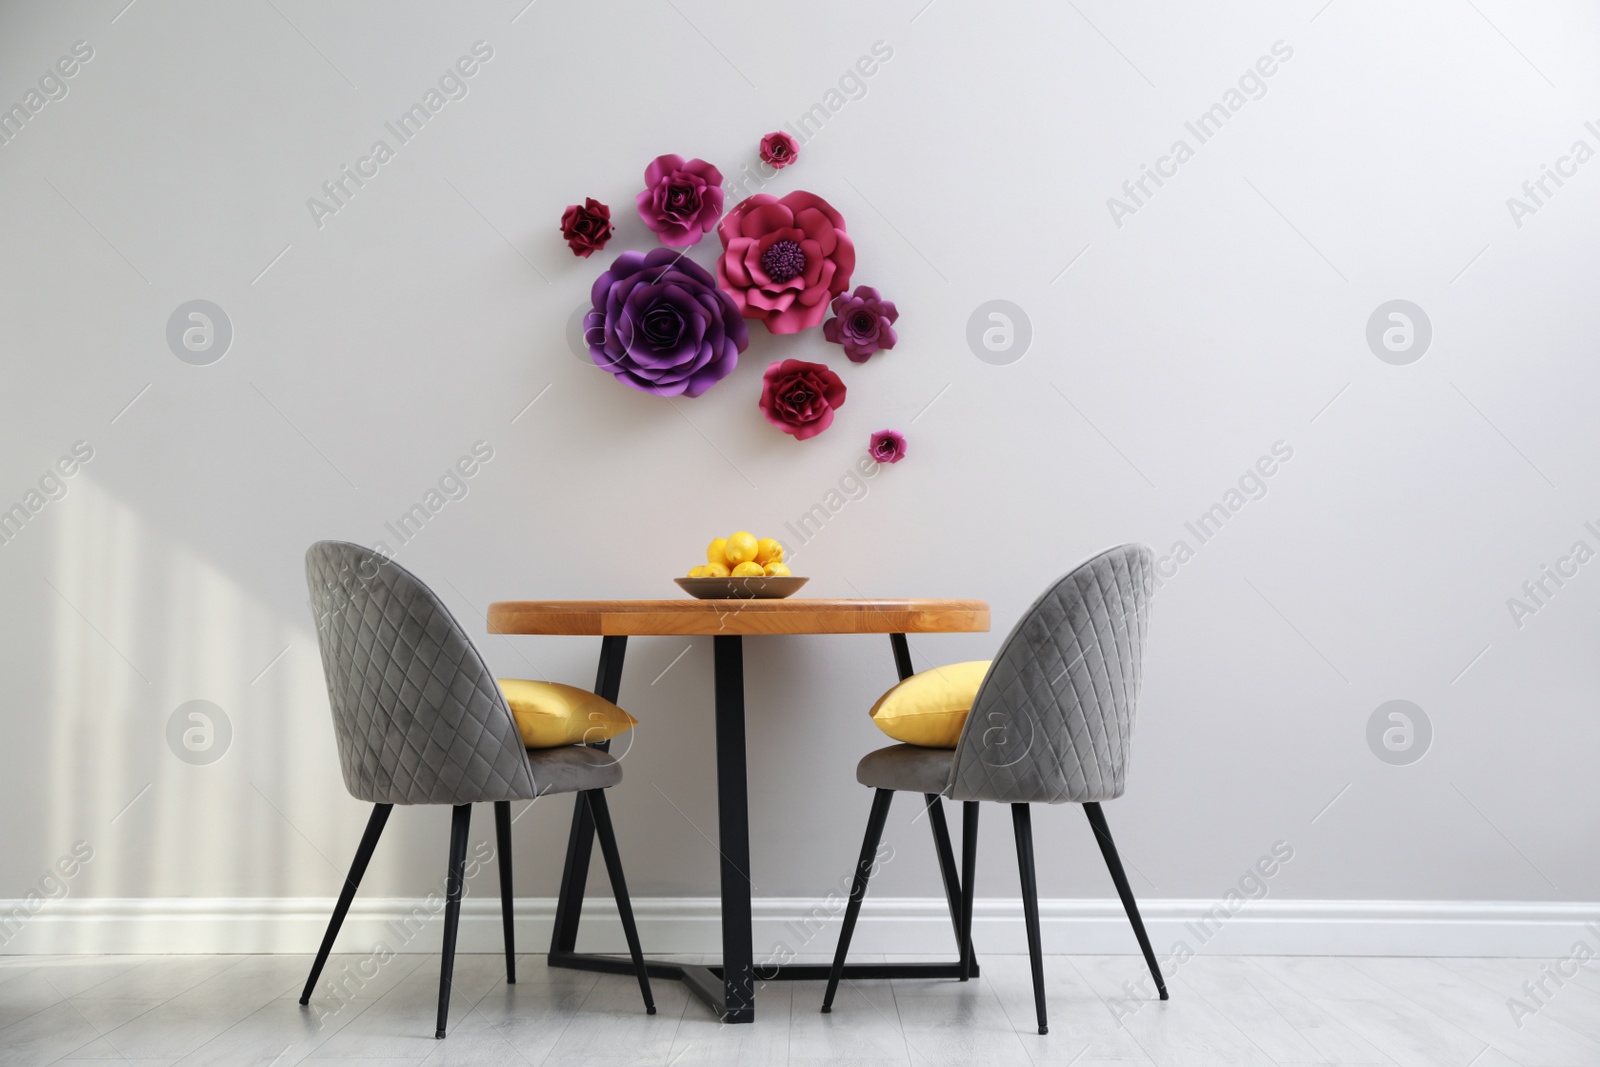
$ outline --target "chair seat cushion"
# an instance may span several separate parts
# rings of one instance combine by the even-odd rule
[[[610,739],[632,728],[638,721],[613,703],[593,693],[566,684],[518,679],[495,679],[512,711],[524,746],[530,749],[541,749],[580,744],[591,744]]]
[[[899,744],[875,750],[864,757],[857,766],[857,777],[859,784],[870,787],[928,794],[946,793],[954,756],[952,749],[930,748],[909,744]]]
[[[622,781],[622,764],[607,752],[582,745],[568,745],[560,747],[527,750],[527,758],[538,796],[610,788]]]
[[[990,661],[970,661],[931,669],[908,677],[882,695],[869,712],[874,723],[892,739],[923,747],[954,749],[958,743],[969,710],[990,666]]]

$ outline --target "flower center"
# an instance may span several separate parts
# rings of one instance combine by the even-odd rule
[[[859,311],[853,317],[851,321],[853,332],[859,335],[866,335],[872,333],[875,323],[875,318],[869,312]]]
[[[668,348],[676,345],[682,334],[684,327],[683,318],[675,308],[667,304],[658,304],[653,306],[645,313],[642,323],[642,332],[647,343],[654,349]]]
[[[694,187],[686,185],[673,185],[668,188],[667,201],[667,207],[675,212],[695,211],[698,207],[698,197]]]
[[[774,242],[761,256],[761,267],[774,283],[786,282],[802,274],[805,270],[807,262],[805,254],[797,242],[787,239]]]

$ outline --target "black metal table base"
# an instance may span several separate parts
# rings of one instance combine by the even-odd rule
[[[761,964],[754,960],[749,856],[748,801],[743,680],[742,641],[736,634],[713,637],[720,849],[723,965],[705,966],[646,959],[648,976],[681,981],[726,1023],[754,1022],[756,984],[773,981],[827,981],[832,967],[827,964]],[[547,961],[549,966],[633,976],[634,967],[629,957],[575,952],[575,948],[595,830],[587,805],[579,801],[575,806]],[[846,964],[842,976],[853,979],[963,979],[960,959],[950,962],[876,963]],[[955,913],[960,892],[946,824],[937,797],[928,796],[930,822],[959,946],[960,926]],[[613,703],[617,701],[627,637],[604,636],[594,692]],[[913,672],[905,635],[890,635],[898,673],[903,680]],[[969,948],[969,977],[978,977],[979,967]]]
[[[753,1021],[753,1011],[745,1018],[729,1018],[724,997],[725,972],[722,966],[684,964],[647,959],[646,969],[650,977],[681,981],[718,1016],[729,1022]],[[843,978],[861,980],[916,979],[961,979],[961,966],[959,960],[950,962],[869,963],[845,965]],[[634,972],[631,960],[627,956],[565,952],[548,956],[548,965],[578,970],[632,976]],[[755,966],[757,984],[776,981],[826,981],[830,975],[830,963]],[[968,971],[971,978],[979,977],[979,967],[975,960]]]

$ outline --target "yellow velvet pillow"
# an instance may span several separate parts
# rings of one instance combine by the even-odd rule
[[[539,749],[608,740],[625,732],[637,723],[636,719],[616,705],[591,692],[564,684],[520,679],[497,679],[497,683],[511,708],[525,748]]]
[[[992,661],[970,661],[936,668],[913,675],[887,691],[872,707],[870,714],[875,724],[893,739],[923,747],[953,749],[957,746],[969,710]]]

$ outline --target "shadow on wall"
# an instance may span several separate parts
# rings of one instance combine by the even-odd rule
[[[45,577],[55,609],[47,617],[49,746],[32,767],[17,766],[40,800],[39,854],[91,857],[50,896],[326,896],[337,884],[366,811],[355,803],[330,808],[327,798],[342,790],[317,646],[309,614],[303,625],[292,625],[209,561],[152,531],[136,512],[82,473],[73,483],[70,506],[58,507],[46,534],[54,541]],[[398,849],[376,858],[374,874],[405,863]]]

